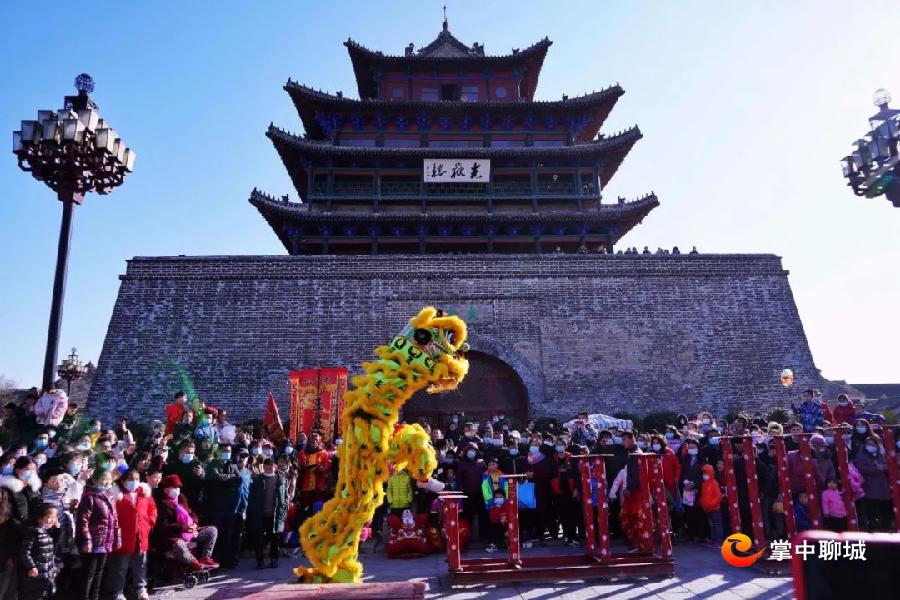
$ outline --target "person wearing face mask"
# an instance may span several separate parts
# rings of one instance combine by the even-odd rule
[[[300,506],[302,512],[310,514],[314,503],[327,500],[328,487],[331,470],[332,453],[323,448],[321,434],[315,430],[308,437],[306,445],[298,455],[298,467],[299,475],[297,487],[300,493]]]
[[[485,535],[481,536],[487,538],[489,542],[486,550],[494,553],[503,542],[505,527],[501,526],[498,521],[490,519],[490,513],[492,508],[503,505],[508,495],[508,485],[506,480],[502,478],[503,474],[500,470],[496,459],[488,459],[487,468],[482,477],[481,493],[484,503],[484,509],[489,518],[484,521]]]
[[[528,470],[528,465],[527,458],[521,452],[515,439],[510,437],[506,442],[504,451],[500,456],[498,460],[498,465],[501,471],[507,474],[525,474]]]
[[[460,443],[464,444],[466,443],[473,442],[480,445],[482,440],[477,434],[477,427],[473,422],[468,422],[464,424],[463,433]]]
[[[243,482],[239,468],[232,460],[233,448],[227,444],[220,444],[217,451],[217,456],[205,468],[206,514],[208,522],[216,527],[223,542],[215,547],[214,559],[226,568],[233,568],[236,564],[233,549],[226,541],[233,538],[232,528],[237,525],[235,521],[236,509],[241,500],[241,486]]]
[[[170,556],[192,571],[215,568],[219,566],[211,557],[219,534],[215,526],[199,526],[197,516],[182,491],[182,483],[178,475],[168,475],[163,478],[154,494],[158,514],[157,523],[151,534],[151,551],[162,556]],[[187,543],[197,542],[193,553]]]
[[[855,423],[855,411],[846,394],[840,394],[837,398],[837,405],[833,411],[833,425],[838,425],[846,423],[852,427]]]
[[[205,482],[202,464],[196,459],[196,447],[193,441],[186,440],[181,442],[178,447],[176,459],[169,464],[164,470],[165,475],[177,475],[183,486],[180,493],[185,495],[190,506],[200,506],[199,501],[200,495]]]
[[[878,531],[890,531],[890,526],[892,509],[891,490],[888,478],[886,457],[881,447],[881,440],[874,435],[870,435],[863,443],[859,452],[853,460],[853,464],[864,478],[863,485],[864,497],[857,501],[860,529],[871,532]]]
[[[459,488],[467,497],[463,502],[463,511],[470,520],[473,534],[476,530],[475,521],[479,523],[478,534],[485,538],[488,534],[486,524],[486,514],[484,510],[484,503],[481,499],[482,495],[481,487],[482,476],[486,469],[486,465],[482,459],[477,443],[469,442],[462,445],[461,454],[457,468],[457,477]]]
[[[675,425],[667,425],[664,435],[668,449],[669,448],[680,457],[679,451],[682,444],[682,437]]]
[[[18,597],[21,600],[45,600],[55,594],[59,556],[51,531],[58,526],[57,508],[51,504],[39,504],[35,510],[35,522],[25,529],[21,547],[22,570],[26,574],[22,579]]]
[[[854,460],[859,453],[863,450],[866,440],[872,436],[871,425],[867,419],[861,418],[855,422],[848,449],[850,460]]]
[[[701,443],[700,454],[700,458],[703,463],[715,465],[716,461],[721,459],[722,451],[720,437],[720,432],[715,428],[707,430]]]
[[[709,537],[709,524],[699,503],[699,493],[702,480],[702,469],[704,465],[699,456],[700,449],[696,440],[686,439],[683,445],[683,455],[681,463],[681,472],[679,480],[679,492],[682,498],[682,508],[684,515],[684,538],[687,542],[704,540]]]
[[[75,515],[76,531],[75,542],[79,552],[82,567],[80,576],[81,588],[81,598],[89,600],[98,600],[109,554],[121,545],[120,528],[114,504],[108,493],[113,480],[110,472],[97,470],[85,489]]]
[[[536,504],[536,537],[538,545],[545,546],[547,539],[555,539],[558,534],[558,527],[557,516],[554,510],[553,493],[554,480],[558,481],[559,471],[559,463],[557,459],[555,445],[551,433],[533,435],[530,443],[528,460],[534,485]]]
[[[103,577],[102,590],[104,598],[116,598],[123,597],[127,578],[129,574],[139,600],[148,600],[146,571],[151,532],[157,520],[157,510],[149,485],[140,482],[140,473],[135,470],[128,470],[112,488],[110,494],[115,503],[115,510],[121,530],[122,544],[109,555]]]
[[[269,546],[269,568],[278,567],[278,552],[280,535],[283,531],[289,502],[287,481],[277,469],[275,462],[269,457],[263,462],[263,472],[255,477],[250,487],[247,512],[247,525],[249,530],[255,532],[257,569],[264,569],[265,546]]]

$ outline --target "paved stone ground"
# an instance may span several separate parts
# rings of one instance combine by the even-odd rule
[[[511,585],[494,585],[448,589],[443,576],[446,572],[445,556],[441,554],[413,560],[388,560],[383,553],[361,555],[364,564],[366,581],[425,581],[428,586],[427,598],[446,600],[551,600],[623,599],[646,600],[650,599],[687,600],[692,598],[741,600],[791,598],[793,587],[790,577],[767,575],[756,570],[736,568],[726,565],[717,551],[702,546],[675,546],[676,577],[667,579],[646,579],[603,582],[542,582]],[[274,583],[283,583],[292,579],[291,568],[299,563],[299,559],[282,559],[278,569],[256,570],[254,560],[247,558],[238,569],[216,575],[206,584],[189,590],[165,589],[153,595],[154,600],[207,600],[217,591],[227,588],[228,596],[236,598],[263,590]],[[562,548],[526,550],[532,554],[563,553]],[[466,556],[489,556],[478,552]]]

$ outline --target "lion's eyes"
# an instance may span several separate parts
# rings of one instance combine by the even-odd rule
[[[425,329],[416,329],[413,335],[414,341],[422,346],[431,342],[432,336],[431,332]]]
[[[452,330],[444,330],[444,336],[448,343],[452,345],[456,344],[455,343],[455,332]]]

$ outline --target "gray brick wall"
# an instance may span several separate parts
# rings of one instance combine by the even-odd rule
[[[794,370],[799,388],[824,383],[815,367],[780,257],[772,255],[700,255],[340,256],[238,256],[133,258],[122,281],[90,394],[89,411],[108,418],[122,413],[143,421],[163,416],[162,406],[180,386],[174,364],[188,372],[203,399],[229,409],[236,420],[260,416],[269,389],[277,395],[286,419],[287,373],[291,368],[345,364],[355,371],[423,305],[454,308],[470,321],[472,348],[498,356],[516,369],[528,389],[531,415],[569,417],[580,409],[610,413],[618,411],[761,409],[785,404],[786,398],[777,376],[786,365]]]

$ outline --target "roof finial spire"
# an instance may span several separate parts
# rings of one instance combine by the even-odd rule
[[[446,5],[447,4],[443,5],[443,31],[448,31],[448,25],[447,14],[446,9],[447,9]]]

